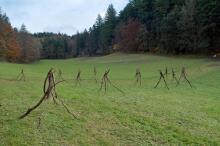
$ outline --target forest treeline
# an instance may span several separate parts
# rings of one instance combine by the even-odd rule
[[[115,51],[132,52],[148,52],[170,54],[207,54],[211,52],[215,52],[220,50],[220,0],[131,0],[123,10],[117,15],[113,5],[110,5],[107,10],[105,17],[103,18],[99,15],[94,25],[90,29],[76,35],[77,53],[78,55],[82,55],[86,54],[90,55],[103,54],[107,54]]]
[[[12,27],[6,14],[0,11],[0,58],[18,62],[28,62],[37,60],[41,58],[55,59],[76,57],[81,56],[92,56],[109,54],[117,51],[130,53],[149,52],[161,54],[205,54],[220,53],[220,0],[130,0],[124,9],[118,14],[112,5],[109,6],[105,15],[103,18],[98,14],[95,24],[89,28],[72,36],[64,34],[49,33],[47,32],[31,34],[27,31],[25,25],[22,25],[20,29],[14,28]]]
[[[36,38],[31,35],[26,29],[25,25],[22,25],[20,29],[14,28],[12,27],[6,14],[2,14],[1,9],[0,10],[0,59],[6,59],[7,61],[14,62],[25,62],[23,63],[35,61],[40,59],[40,51],[42,48],[41,42]]]

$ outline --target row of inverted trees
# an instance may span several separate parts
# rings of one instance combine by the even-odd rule
[[[39,39],[34,38],[31,34],[28,33],[24,25],[21,26],[20,30],[14,29],[11,25],[7,16],[1,12],[1,8],[0,10],[0,59],[6,59],[11,62],[29,62],[37,60],[40,58],[40,54],[41,44],[38,40]]]

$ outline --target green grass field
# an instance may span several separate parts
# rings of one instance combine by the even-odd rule
[[[115,54],[103,57],[82,58],[63,60],[45,60],[32,64],[25,65],[0,62],[0,145],[5,146],[46,145],[44,146],[101,145],[122,145],[126,146],[143,145],[220,145],[220,62],[211,60],[205,58],[179,57],[164,57],[148,55],[136,55]],[[42,95],[42,90],[43,82],[47,72],[52,67],[63,70],[63,78],[70,79],[75,77],[78,70],[81,68],[83,81],[81,87],[76,87],[73,81],[65,82],[57,86],[57,92],[59,96],[77,116],[79,118],[75,119],[60,105],[55,105],[52,100],[46,101],[26,118],[18,121],[18,117],[30,107],[39,101]],[[168,79],[168,83],[171,90],[169,92],[162,83],[157,89],[153,88],[159,78],[158,70],[168,67],[169,72],[173,66],[177,72],[178,77],[182,66],[186,66],[188,76],[194,87],[192,90],[184,80],[177,88],[170,75]],[[112,82],[123,90],[126,94],[125,96],[110,86],[108,91],[104,96],[104,92],[97,92],[101,84],[96,84],[93,78],[93,66],[97,68],[99,80],[106,68],[110,68],[110,78]],[[134,76],[136,67],[140,67],[143,79],[141,88],[135,84]],[[9,81],[9,79],[15,78],[23,67],[28,81],[24,82]],[[39,116],[41,119],[41,125],[37,129]]]

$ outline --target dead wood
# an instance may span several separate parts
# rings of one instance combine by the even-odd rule
[[[25,76],[23,68],[16,78],[17,81],[25,81]]]
[[[79,69],[76,77],[75,79],[76,85],[76,86],[79,85],[81,85],[81,71]]]
[[[168,68],[166,66],[165,72],[166,80],[168,77],[169,72],[168,74]]]
[[[110,71],[110,69],[107,69],[104,74],[101,81],[101,86],[99,90],[99,93],[103,88],[104,85],[104,91],[106,94],[108,87],[108,85],[110,85],[116,89],[116,90],[125,95],[125,92],[123,91],[119,88],[113,84],[112,83],[109,78],[108,76]]]
[[[63,80],[62,74],[62,70],[60,68],[58,71],[57,77],[59,81],[60,79]]]
[[[174,69],[172,67],[172,79],[175,80],[178,85],[178,81],[179,83],[178,79],[176,77],[176,73]]]
[[[186,71],[185,67],[183,67],[181,72],[180,77],[178,81],[176,86],[178,86],[179,85],[182,78],[185,79],[192,89],[193,87],[190,81],[188,80]]]
[[[38,120],[37,129],[39,129],[41,125],[41,117],[39,117]]]
[[[44,81],[43,90],[44,95],[43,95],[38,103],[32,107],[27,110],[24,114],[19,117],[19,119],[22,119],[29,115],[29,114],[40,106],[43,102],[44,101],[50,98],[51,97],[56,105],[57,104],[59,103],[57,102],[58,96],[56,90],[56,85],[58,85],[58,84],[63,82],[64,81],[55,82],[54,75],[54,71],[55,73],[54,69],[50,69]],[[67,107],[62,104],[65,107],[63,108],[67,108]]]
[[[161,81],[162,80],[163,80],[167,89],[169,90],[169,88],[166,81],[165,77],[161,70],[159,70],[160,76],[159,80],[154,88],[157,88],[159,84]]]
[[[94,77],[95,83],[98,83],[97,76],[97,71],[95,66],[93,72],[94,70]]]
[[[62,100],[58,98],[58,99],[63,106],[69,114],[73,116],[75,118],[77,118],[76,115],[71,112],[67,106]]]
[[[101,86],[99,90],[100,92],[102,89],[104,85],[105,94],[107,90],[107,89],[108,75],[110,71],[110,69],[106,70],[102,78],[101,82]]]
[[[136,82],[137,85],[138,83],[140,87],[142,83],[141,78],[141,73],[139,67],[138,69],[137,67],[135,76]]]

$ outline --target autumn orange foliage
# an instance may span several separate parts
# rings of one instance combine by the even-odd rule
[[[20,60],[21,50],[21,49],[16,39],[16,37],[13,29],[11,25],[7,22],[1,19],[0,22],[0,57],[5,57],[8,61],[15,62],[16,62]]]

